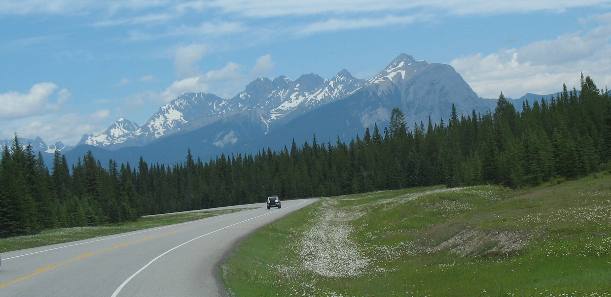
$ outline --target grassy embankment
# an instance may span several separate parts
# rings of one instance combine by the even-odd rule
[[[169,225],[183,223],[232,212],[240,210],[229,209],[227,210],[204,210],[195,212],[181,213],[144,217],[132,222],[128,222],[98,226],[82,227],[64,228],[45,230],[38,234],[5,238],[0,239],[0,252],[4,252],[61,243],[87,239],[96,237],[116,234]]]
[[[223,278],[230,291],[238,296],[611,296],[611,174],[598,174],[583,179],[519,190],[512,190],[497,186],[480,186],[455,189],[425,188],[378,192],[328,198],[263,228],[242,242],[223,266]]]

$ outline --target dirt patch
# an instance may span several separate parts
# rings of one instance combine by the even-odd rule
[[[460,232],[436,246],[431,248],[427,249],[428,254],[447,250],[455,254],[462,256],[486,256],[509,255],[517,252],[526,247],[531,237],[521,233],[509,231],[491,231],[471,230],[467,229]]]
[[[442,193],[456,192],[461,191],[468,188],[464,187],[459,187],[457,188],[439,189],[422,192],[405,194],[397,197],[389,198],[385,199],[381,199],[372,204],[371,206],[383,205],[383,206],[387,205],[390,207],[394,207],[393,204],[406,203],[417,199],[425,196]]]

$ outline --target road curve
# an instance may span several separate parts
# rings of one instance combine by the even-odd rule
[[[250,209],[185,223],[74,242],[6,253],[2,255],[2,265],[0,269],[0,296],[21,297],[110,297],[129,296],[155,297],[222,296],[223,290],[216,278],[216,267],[223,256],[235,243],[239,239],[258,228],[311,203],[314,199],[283,201],[283,208],[267,210],[264,204],[258,204],[256,209]]]

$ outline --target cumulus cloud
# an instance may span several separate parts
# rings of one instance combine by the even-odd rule
[[[219,69],[211,70],[205,73],[203,77],[207,81],[216,81],[236,79],[240,78],[242,76],[240,72],[240,65],[232,62],[229,62],[223,67]]]
[[[611,23],[602,23],[588,31],[572,33],[559,36],[554,39],[537,41],[519,48],[504,49],[493,53],[485,54],[479,53],[455,59],[450,63],[462,74],[480,96],[494,98],[502,91],[512,97],[518,97],[528,92],[546,94],[558,92],[564,82],[570,87],[576,85],[579,79],[580,72],[592,76],[601,87],[611,84],[611,44],[608,37],[611,33]]]
[[[274,66],[271,55],[269,53],[258,58],[251,72],[254,77],[262,76],[267,74],[271,72],[273,70]]]
[[[0,93],[0,119],[21,118],[57,110],[70,98],[70,92],[66,89],[60,89],[58,92],[58,86],[50,82],[41,82],[33,85],[28,92],[23,93],[15,91],[11,91],[4,93]]]
[[[174,99],[180,95],[187,92],[201,92],[207,90],[207,86],[203,80],[201,76],[194,76],[175,81],[168,87],[163,91],[161,95],[164,101],[168,102]]]
[[[161,97],[164,102],[168,102],[174,99],[183,93],[192,92],[205,92],[211,89],[215,92],[225,95],[225,92],[236,87],[236,82],[241,82],[245,78],[240,71],[241,67],[237,63],[229,62],[224,67],[208,71],[202,74],[181,79],[174,82],[162,92]]]
[[[17,133],[20,137],[30,138],[41,137],[45,142],[50,143],[61,141],[69,145],[75,145],[80,139],[82,135],[102,130],[106,127],[108,115],[106,110],[100,110],[90,114],[75,113],[57,114],[59,113],[32,116],[26,119],[19,119],[7,121],[0,120],[0,125],[4,128],[0,130],[0,139],[7,139],[12,137],[13,133]]]
[[[195,75],[198,71],[198,67],[197,64],[202,58],[207,51],[207,46],[203,44],[190,44],[192,45],[181,46],[176,49],[175,54],[175,58],[174,63],[177,74],[181,77],[186,77]]]

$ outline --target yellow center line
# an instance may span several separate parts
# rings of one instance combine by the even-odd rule
[[[64,261],[43,266],[37,268],[31,273],[6,281],[0,283],[0,289],[3,289],[15,284],[32,279],[33,278],[44,273],[55,270],[61,267],[77,262],[85,260],[94,256],[107,253],[134,245],[163,237],[172,235],[177,233],[177,231],[170,231],[157,236],[146,236],[137,240],[118,243],[115,244],[110,247],[93,251],[83,253]]]

